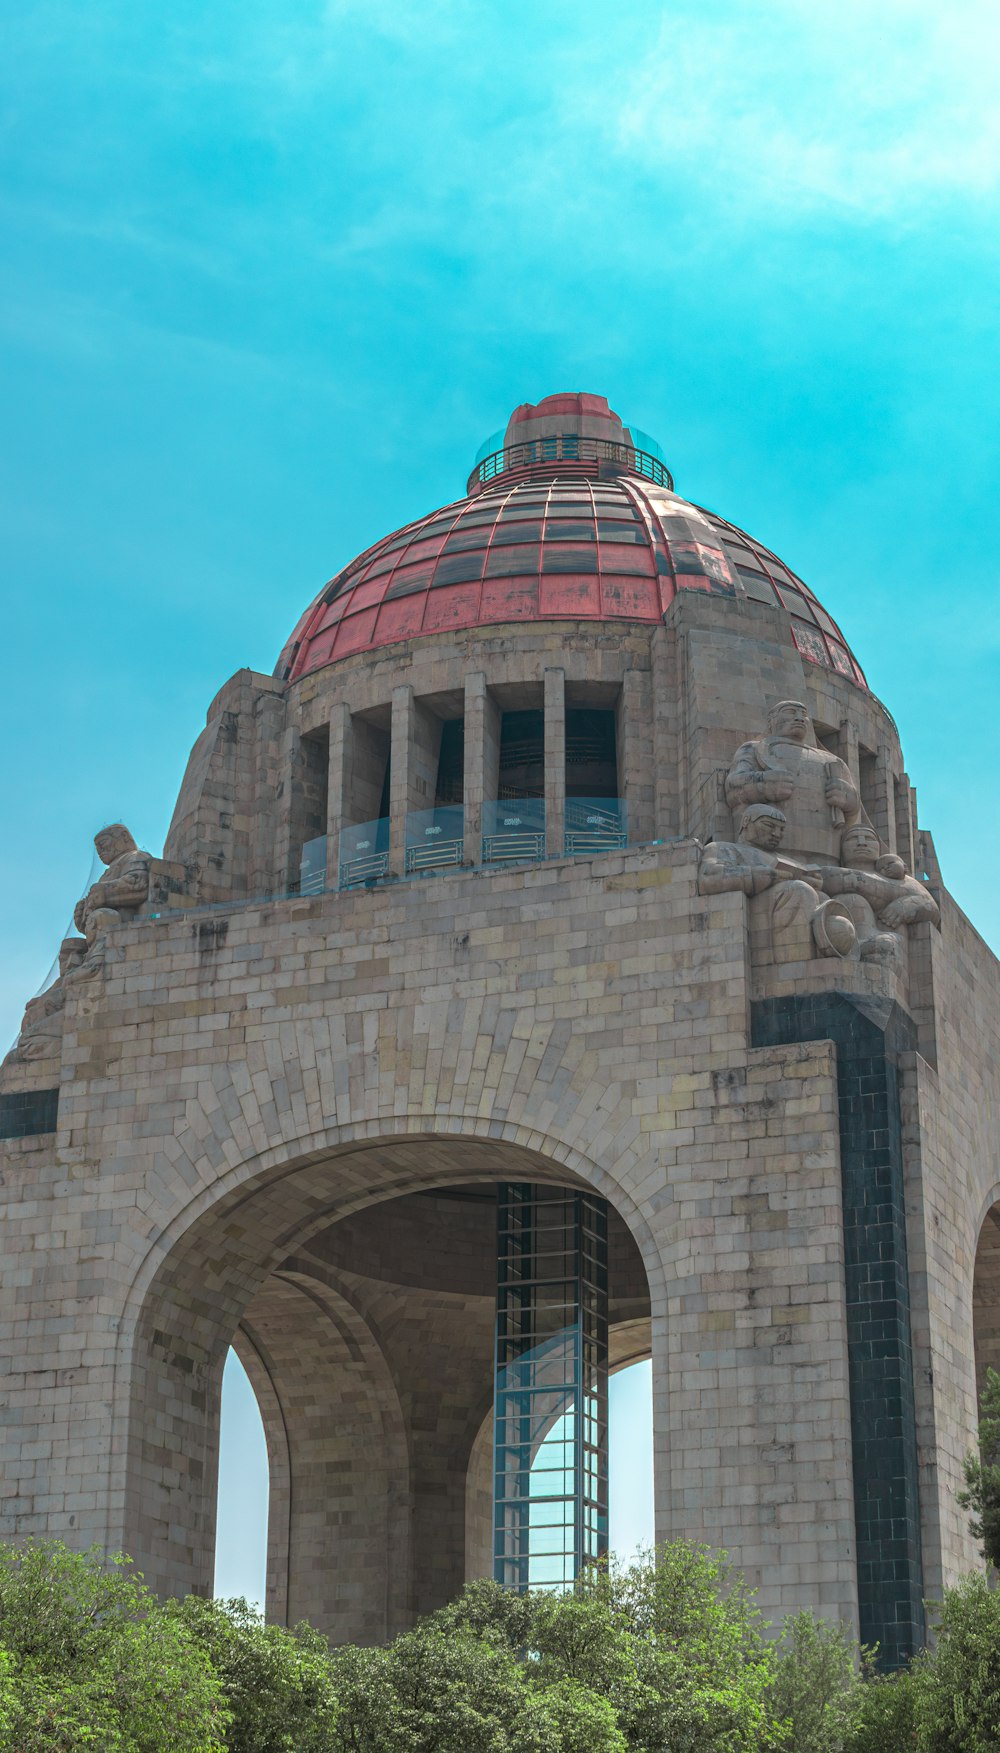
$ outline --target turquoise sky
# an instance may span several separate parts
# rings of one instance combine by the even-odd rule
[[[119,816],[159,851],[188,751],[216,689],[242,664],[268,671],[305,602],[342,563],[382,533],[460,493],[474,450],[518,402],[561,388],[596,391],[662,442],[680,491],[747,527],[802,574],[841,623],[895,717],[949,886],[991,943],[1000,947],[998,812],[991,777],[1000,679],[996,516],[1000,12],[985,0],[737,0],[395,4],[366,0],[176,0],[167,8],[126,0],[41,0],[7,14],[1,69],[4,267],[0,305],[4,617],[1,1034],[13,1037],[24,1001],[43,979],[90,866],[92,832]]]

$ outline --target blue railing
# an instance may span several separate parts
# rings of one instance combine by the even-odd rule
[[[484,864],[503,864],[537,862],[546,857],[546,816],[544,799],[538,797],[484,802],[482,816],[482,860]]]
[[[464,859],[464,808],[460,805],[449,805],[429,810],[409,813],[406,818],[405,831],[404,864],[406,874],[418,874],[422,872],[461,865]]]
[[[567,855],[584,855],[628,846],[626,805],[623,799],[602,797],[568,798],[565,803],[565,851]]]
[[[326,887],[327,849],[327,836],[323,835],[306,842],[301,849],[299,872],[299,895],[310,895],[322,893]]]
[[[581,463],[592,462],[610,462],[625,471],[638,474],[671,491],[674,485],[672,475],[660,457],[626,443],[575,434],[563,434],[529,440],[505,446],[477,459],[468,482],[469,490],[477,483],[482,485],[509,471],[555,462]]]
[[[390,824],[387,817],[346,828],[341,831],[339,850],[339,887],[348,888],[377,880],[387,874],[389,862]]]

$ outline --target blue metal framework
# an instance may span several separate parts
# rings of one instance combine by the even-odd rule
[[[558,1593],[571,1587],[582,1569],[605,1554],[608,1540],[608,1259],[606,1203],[595,1195],[531,1184],[502,1184],[499,1193],[497,1314],[495,1368],[494,1522],[494,1576],[504,1586],[521,1592],[532,1587]]]

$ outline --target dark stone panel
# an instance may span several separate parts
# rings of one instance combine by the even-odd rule
[[[0,1095],[0,1139],[16,1139],[54,1132],[57,1126],[58,1088],[4,1094]]]
[[[879,1645],[879,1665],[890,1670],[902,1665],[925,1640],[912,1351],[906,1241],[902,1141],[897,1056],[915,1045],[915,1025],[900,1007],[841,992],[757,1001],[752,1005],[752,1040],[755,1047],[829,1038],[837,1048],[838,1085],[853,1462],[861,1639]]]

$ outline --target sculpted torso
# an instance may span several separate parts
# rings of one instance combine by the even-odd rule
[[[810,717],[800,702],[781,702],[770,712],[768,734],[744,743],[735,755],[725,782],[726,800],[734,810],[760,802],[779,806],[786,819],[785,846],[790,856],[827,861],[838,857],[841,832],[860,815],[860,800],[850,771],[840,758],[815,744]]]

